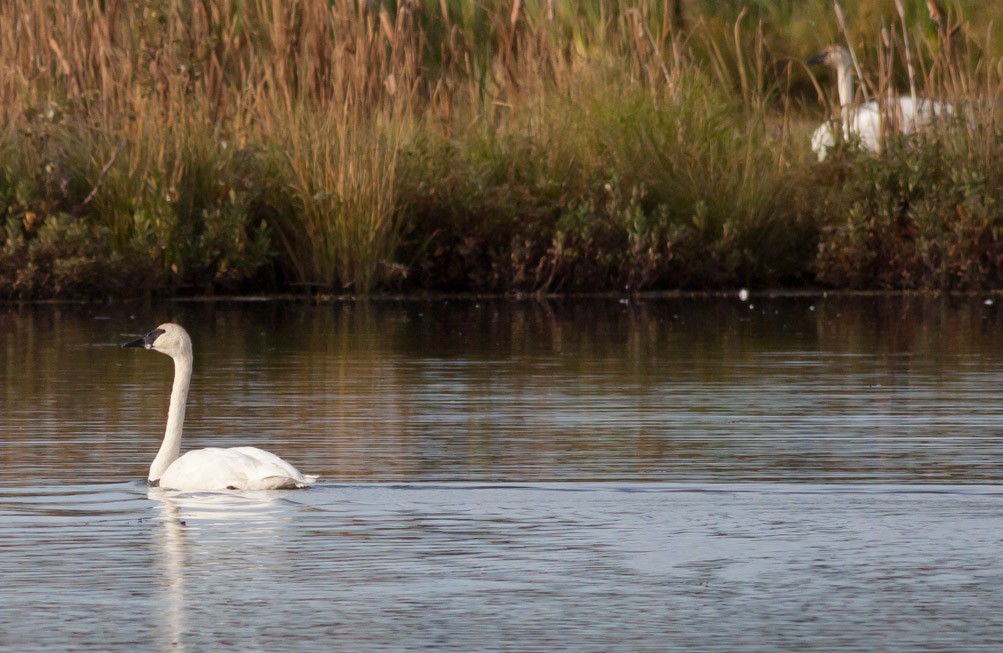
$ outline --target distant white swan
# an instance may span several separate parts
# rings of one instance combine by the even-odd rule
[[[882,128],[882,112],[878,102],[871,101],[853,107],[855,96],[853,63],[849,51],[841,45],[831,45],[808,61],[808,65],[825,64],[836,70],[841,120],[844,140],[853,137],[859,138],[862,147],[873,152],[879,151]],[[886,109],[885,132],[894,124],[903,134],[911,134],[931,122],[935,116],[952,114],[954,108],[948,103],[907,96],[890,98]],[[831,122],[826,121],[815,130],[811,139],[811,147],[821,161],[825,159],[829,150],[836,144]]]
[[[193,358],[191,340],[186,330],[177,324],[165,323],[142,337],[122,345],[122,347],[142,347],[168,355],[174,360],[175,374],[164,440],[149,470],[148,483],[165,488],[190,491],[195,490],[221,490],[226,489],[257,490],[304,488],[315,482],[318,476],[301,474],[295,467],[273,454],[253,447],[211,448],[190,451],[179,457],[183,425],[192,371]]]

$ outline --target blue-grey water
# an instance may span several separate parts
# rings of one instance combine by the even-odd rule
[[[289,302],[186,302],[129,306],[0,306],[0,650],[150,651],[665,651],[998,650],[1003,644],[1003,312],[984,298],[754,298],[750,301],[697,299],[518,302],[464,300],[313,304]],[[196,360],[184,447],[251,444],[272,450],[322,481],[309,491],[175,493],[145,486],[145,473],[162,436],[172,368],[166,356],[114,346],[170,319],[183,323],[194,336]]]

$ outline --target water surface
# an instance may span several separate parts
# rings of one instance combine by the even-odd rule
[[[994,303],[971,300],[755,298],[751,301],[662,299],[649,301],[293,303],[180,303],[143,307],[0,307],[0,646],[4,650],[749,650],[991,650],[1003,643],[1001,566],[1001,315]],[[170,318],[186,324],[195,342],[196,364],[184,447],[254,444],[274,451],[323,481],[308,492],[176,493],[147,488],[142,480],[162,434],[172,369],[166,356],[114,347]]]

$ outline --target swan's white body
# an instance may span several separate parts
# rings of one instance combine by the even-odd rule
[[[169,323],[161,325],[142,338],[126,343],[123,347],[143,347],[168,355],[174,360],[175,372],[165,435],[160,449],[149,470],[148,483],[165,488],[190,491],[234,489],[241,490],[263,490],[304,488],[316,481],[317,477],[300,473],[295,467],[273,454],[253,447],[211,448],[190,451],[179,457],[182,432],[191,377],[193,357],[190,336],[181,326]]]
[[[862,147],[871,152],[877,152],[880,148],[879,135],[882,129],[881,110],[876,101],[870,101],[854,108],[845,107],[841,112],[843,132],[843,139],[858,138]],[[943,103],[922,99],[915,101],[910,97],[904,96],[897,98],[893,98],[891,102],[897,102],[898,108],[892,110],[902,117],[898,122],[902,134],[909,134],[930,123],[936,115],[950,115],[952,107]],[[835,141],[832,122],[825,122],[814,131],[811,140],[812,149],[817,155],[820,162],[826,159],[829,149],[835,146]]]
[[[855,96],[852,59],[845,47],[832,45],[808,62],[823,63],[836,70],[843,140],[858,138],[861,146],[869,151],[876,152],[880,150],[882,133],[894,129],[904,134],[911,134],[931,123],[936,117],[953,114],[953,107],[948,103],[907,96],[889,98],[882,115],[882,107],[875,100],[853,107]],[[824,160],[836,141],[832,122],[825,122],[816,129],[811,138],[811,146],[820,161]]]
[[[178,458],[164,471],[158,480],[159,486],[170,489],[187,490],[219,490],[223,489],[254,490],[289,489],[307,487],[315,481],[316,477],[301,474],[296,468],[272,453],[253,447],[238,447],[234,448],[208,448],[189,451]]]

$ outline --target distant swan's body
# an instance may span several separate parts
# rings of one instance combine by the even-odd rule
[[[304,488],[316,481],[316,476],[301,474],[295,467],[273,454],[253,447],[211,448],[190,451],[179,457],[181,437],[192,370],[193,359],[191,341],[187,332],[179,325],[168,323],[160,326],[143,337],[124,344],[123,347],[144,347],[170,356],[175,362],[175,377],[171,395],[167,426],[163,443],[149,470],[148,483],[165,488],[181,490],[262,490]]]
[[[937,116],[953,114],[953,107],[948,103],[908,96],[888,99],[883,117],[881,107],[877,101],[870,101],[854,107],[853,63],[849,53],[843,46],[833,45],[808,61],[809,64],[826,64],[836,70],[843,140],[851,138],[859,138],[861,146],[872,152],[879,152],[882,130],[887,131],[893,127],[905,134],[913,133],[932,122]],[[816,129],[811,138],[811,146],[821,162],[836,142],[832,123],[826,121]]]
[[[843,131],[843,141],[855,137],[859,139],[861,147],[872,152],[877,152],[880,148],[879,135],[881,131],[881,110],[877,102],[871,101],[856,107],[843,109],[842,115]],[[919,128],[931,122],[935,116],[951,113],[950,106],[945,104],[919,98],[915,103],[911,97],[903,96],[892,100],[898,103],[897,113],[902,116],[900,123],[900,131],[904,134],[914,133]],[[829,149],[835,146],[833,126],[829,121],[819,126],[814,132],[811,139],[811,148],[817,155],[820,162],[826,159]]]

